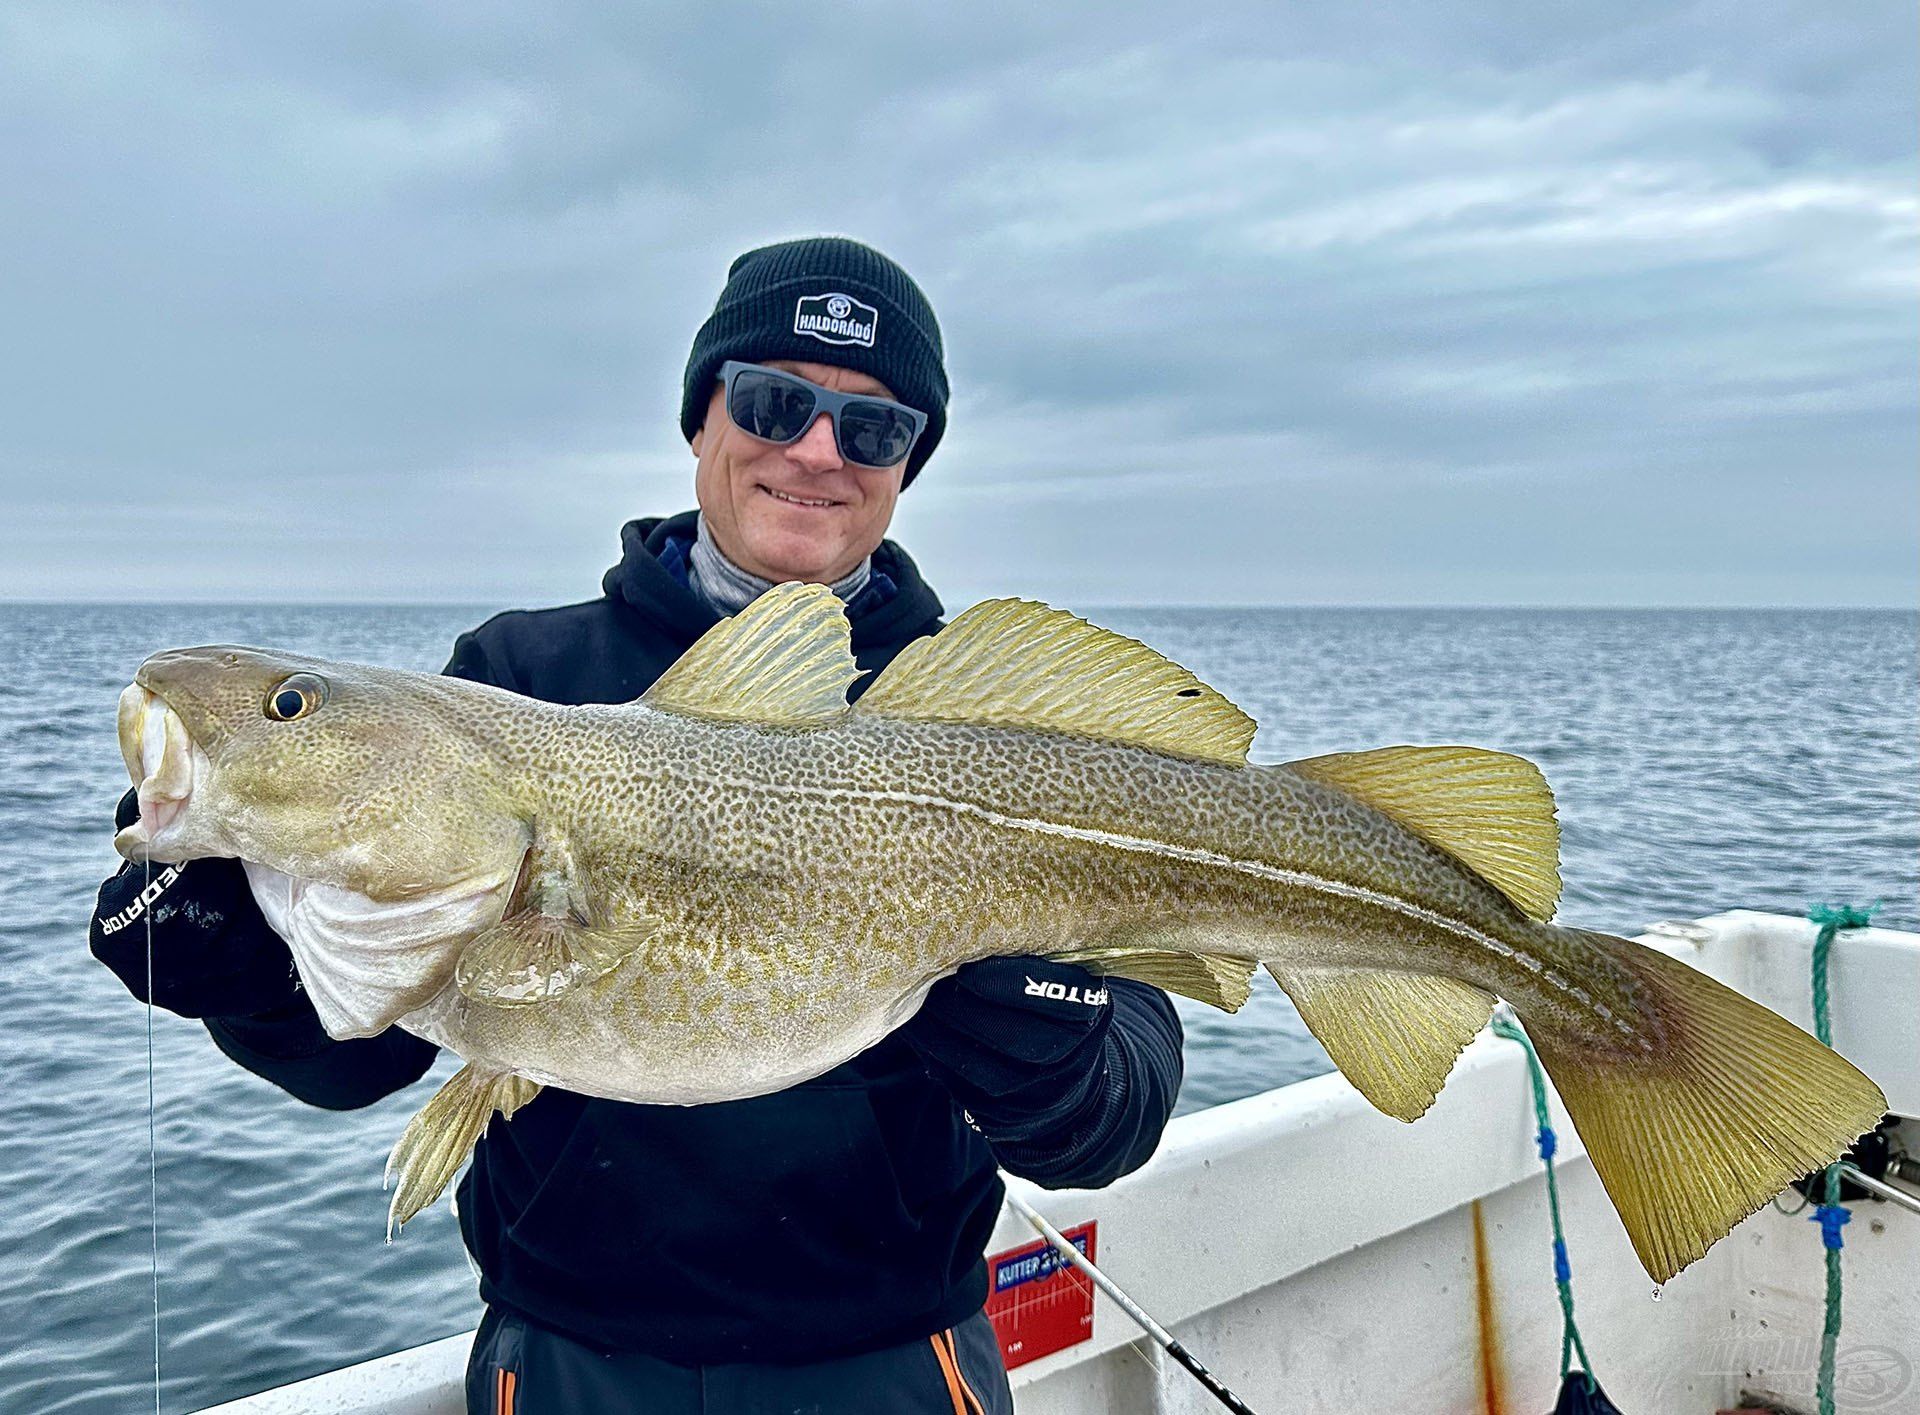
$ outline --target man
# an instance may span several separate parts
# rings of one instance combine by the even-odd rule
[[[461,1226],[488,1304],[467,1373],[470,1411],[765,1415],[782,1412],[973,1415],[1011,1411],[1007,1380],[986,1318],[983,1252],[1004,1192],[995,1164],[1049,1186],[1101,1186],[1144,1162],[1159,1140],[1180,1080],[1180,1026],[1164,994],[1035,958],[974,963],[936,985],[916,1019],[855,1059],[786,1093],[692,1108],[627,1105],[549,1089],[483,1137],[458,1191]],[[740,256],[688,359],[681,422],[696,458],[696,513],[629,523],[599,599],[554,609],[501,614],[458,640],[446,672],[558,703],[612,703],[634,699],[708,628],[781,580],[824,582],[845,601],[858,666],[878,671],[912,640],[939,630],[942,607],[904,551],[883,538],[900,491],[914,480],[943,435],[948,389],[935,314],[910,276],[880,253],[846,239],[809,239]],[[399,1029],[347,1042],[327,1038],[234,861],[194,861],[151,905],[154,1003],[203,1020],[224,1053],[308,1103],[361,1107],[420,1078],[437,1048]],[[129,866],[102,887],[91,947],[139,997],[147,994],[146,930],[101,926],[139,911],[143,874]],[[1061,1001],[1031,981],[1072,984]]]

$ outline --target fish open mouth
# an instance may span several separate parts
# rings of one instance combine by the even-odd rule
[[[136,682],[123,690],[118,707],[118,737],[123,757],[137,792],[140,817],[116,835],[115,848],[126,858],[150,856],[184,815],[197,777],[196,761],[203,761],[180,718],[164,700]]]

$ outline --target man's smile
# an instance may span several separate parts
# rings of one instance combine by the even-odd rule
[[[844,504],[836,500],[825,498],[804,496],[797,493],[785,492],[762,484],[759,489],[779,501],[796,506],[818,508],[830,508]]]

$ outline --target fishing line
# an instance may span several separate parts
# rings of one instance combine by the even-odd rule
[[[152,917],[152,904],[149,899],[145,912],[146,962],[146,994],[147,1133],[149,1156],[150,1253],[155,1415],[161,1415],[162,1390],[161,1363],[161,1318],[159,1284],[159,1265],[154,1037],[154,975]],[[146,899],[152,883],[151,859],[149,855],[144,861],[144,883],[142,898]]]

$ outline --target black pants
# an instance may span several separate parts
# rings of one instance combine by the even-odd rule
[[[692,1368],[632,1353],[604,1353],[490,1307],[478,1329],[467,1369],[466,1387],[468,1415],[1012,1415],[1012,1398],[994,1334],[983,1312],[945,1332],[879,1351],[803,1365],[726,1364]]]

